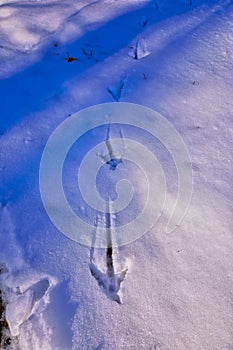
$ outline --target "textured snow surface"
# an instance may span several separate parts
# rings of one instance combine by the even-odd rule
[[[74,1],[68,0],[14,1],[0,0],[0,94],[1,98],[0,131],[0,264],[4,264],[7,270],[1,278],[1,287],[7,300],[6,315],[13,339],[10,349],[42,350],[233,350],[233,278],[232,196],[233,37],[233,1],[193,1],[192,7],[187,0],[166,0],[156,1],[124,0]],[[56,127],[70,115],[84,108],[95,104],[116,101],[138,103],[158,111],[174,125],[186,143],[192,159],[193,173],[193,196],[188,213],[180,226],[170,235],[165,234],[165,227],[176,198],[178,183],[175,167],[171,158],[158,142],[151,146],[165,171],[168,190],[166,206],[162,217],[153,229],[135,242],[112,251],[116,275],[127,269],[119,293],[122,304],[116,303],[103,288],[110,282],[99,282],[101,273],[95,278],[90,270],[90,264],[94,263],[101,272],[106,273],[106,250],[92,250],[69,240],[52,225],[42,205],[39,189],[39,164],[45,144]],[[76,203],[77,168],[75,150],[67,160],[63,181],[67,196],[83,217],[90,215],[83,206]],[[132,136],[139,142],[153,142],[138,132]],[[67,63],[67,51],[76,61]],[[140,172],[134,171],[136,184],[140,178]],[[118,165],[121,172],[126,165],[122,163]],[[143,198],[143,193],[138,192],[139,199]]]

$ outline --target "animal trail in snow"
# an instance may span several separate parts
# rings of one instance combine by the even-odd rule
[[[121,304],[121,300],[119,295],[121,284],[124,280],[127,273],[128,269],[127,267],[118,273],[115,270],[115,262],[114,255],[116,255],[116,249],[113,249],[113,239],[112,235],[114,216],[110,213],[109,206],[109,201],[108,204],[108,208],[107,213],[103,214],[104,216],[104,222],[106,230],[108,245],[106,249],[105,262],[106,266],[105,267],[105,273],[97,266],[98,264],[94,256],[95,254],[95,250],[94,245],[91,249],[90,254],[90,261],[89,266],[91,274],[95,278],[99,285],[110,300],[116,301],[117,303]],[[96,233],[98,229],[99,222],[97,219],[96,226]]]
[[[143,38],[138,38],[135,44],[130,47],[129,56],[135,59],[135,60],[139,60],[146,57],[150,54],[150,52],[147,47],[146,42]]]
[[[117,166],[121,163],[122,163],[122,159],[125,153],[126,149],[122,132],[120,129],[120,136],[122,144],[122,148],[121,152],[117,154],[117,153],[114,152],[110,139],[110,131],[111,123],[109,123],[107,128],[106,139],[105,137],[105,142],[107,149],[108,153],[105,155],[103,155],[99,153],[96,155],[100,156],[104,163],[108,164],[110,166],[109,169],[112,170],[116,170]]]
[[[111,86],[107,88],[107,90],[116,102],[118,102],[120,100],[123,88],[124,88],[124,81],[122,80],[115,86]]]

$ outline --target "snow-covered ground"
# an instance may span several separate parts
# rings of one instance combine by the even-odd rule
[[[0,91],[1,101],[0,146],[0,265],[6,267],[1,275],[0,284],[6,305],[5,315],[9,328],[6,332],[12,339],[11,345],[1,345],[3,349],[50,350],[233,350],[233,303],[232,170],[233,62],[233,5],[231,0],[211,1],[189,0],[97,0],[33,0],[0,0]],[[176,168],[170,156],[158,142],[150,146],[164,168],[167,184],[167,200],[164,212],[157,224],[144,236],[129,244],[109,251],[84,247],[66,237],[51,223],[42,203],[39,187],[39,170],[41,157],[48,138],[60,123],[83,108],[102,103],[117,101],[141,104],[162,114],[177,130],[183,138],[191,156],[193,172],[193,197],[186,217],[172,234],[166,234],[165,229],[171,208],[174,204],[178,187]],[[74,145],[64,167],[64,189],[72,207],[83,215],[90,216],[77,201],[77,151]],[[131,130],[128,135],[147,146],[155,142],[144,134]],[[108,282],[103,276],[110,278],[112,258],[116,274],[114,292],[108,293]],[[140,173],[129,166],[128,170],[136,184],[140,183]],[[93,146],[90,137],[84,135],[85,150]],[[107,220],[105,216],[97,216],[96,227]],[[144,195],[140,190],[137,195],[140,202]],[[124,172],[124,161],[119,167],[119,172]],[[105,171],[104,176],[109,173],[114,177],[117,172]],[[106,259],[108,263],[107,275],[100,274],[106,270]],[[128,217],[135,215],[132,209]]]

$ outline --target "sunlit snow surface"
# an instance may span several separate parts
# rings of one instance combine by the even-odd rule
[[[1,277],[1,287],[8,302],[6,316],[13,338],[10,349],[37,350],[136,350],[232,350],[233,346],[232,292],[233,288],[232,186],[233,42],[233,5],[231,1],[193,1],[191,7],[188,0],[162,1],[126,1],[102,0],[96,1],[42,1],[0,1],[0,94],[1,98],[0,201],[0,264],[6,265],[6,272]],[[67,238],[52,225],[44,209],[39,192],[39,166],[43,150],[50,135],[61,122],[84,107],[114,101],[138,103],[159,112],[171,122],[183,138],[189,150],[192,160],[194,188],[190,208],[182,224],[170,235],[165,234],[165,227],[177,194],[178,184],[175,165],[160,143],[134,130],[131,136],[139,142],[147,142],[165,170],[167,185],[167,199],[164,212],[159,222],[151,231],[136,241],[113,251],[115,274],[128,270],[120,287],[120,304],[109,298],[90,271],[90,264],[94,262],[100,272],[106,273],[106,251],[83,247]],[[64,189],[72,207],[81,217],[89,219],[91,212],[81,203],[77,203],[77,164],[80,154],[74,146],[64,166]],[[122,171],[128,165],[123,162],[104,184],[114,182],[116,171]],[[129,173],[134,172],[135,183],[139,183],[141,172],[129,166]],[[84,135],[82,152],[94,146]],[[97,230],[103,219],[100,215],[95,218]],[[67,53],[78,60],[67,63]],[[139,204],[145,193],[138,189]],[[121,219],[132,219],[133,210]],[[110,171],[104,168],[98,181]],[[135,214],[141,208],[135,204]]]

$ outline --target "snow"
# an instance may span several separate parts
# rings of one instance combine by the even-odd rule
[[[7,304],[6,316],[13,342],[7,349],[40,350],[121,350],[125,349],[160,350],[233,350],[232,292],[233,288],[232,187],[233,39],[233,5],[230,0],[208,1],[193,0],[191,7],[187,0],[161,1],[137,0],[124,1],[104,0],[94,1],[86,0],[18,1],[0,0],[0,86],[1,106],[0,141],[0,265],[5,265],[7,271],[1,275],[0,286]],[[87,107],[107,102],[128,102],[148,107],[162,114],[177,130],[184,140],[192,160],[193,176],[193,191],[191,204],[184,219],[173,233],[166,235],[166,226],[176,199],[179,184],[175,164],[164,146],[147,133],[132,128],[122,129],[122,135],[144,145],[155,155],[165,174],[167,190],[165,206],[161,218],[149,232],[129,244],[114,248],[107,260],[106,249],[90,248],[68,239],[51,222],[42,203],[39,186],[39,171],[42,154],[49,137],[60,124],[75,113]],[[96,159],[101,162],[109,151],[104,144],[106,129],[102,128],[82,136],[79,144],[74,144],[66,158],[63,175],[64,191],[71,206],[83,219],[95,222],[96,232],[106,226],[106,217],[86,207],[77,190],[77,170],[82,157],[99,142],[103,142],[101,155]],[[103,197],[116,195],[114,186],[125,171],[134,184],[135,196],[129,211],[112,218],[116,226],[131,219],[140,212],[145,196],[145,177],[139,169],[123,159],[113,171],[104,165],[97,177]],[[119,139],[119,128],[113,126],[110,133]],[[67,53],[78,60],[66,62]],[[120,152],[114,160],[125,156]],[[121,304],[114,301],[118,295]],[[109,266],[113,262],[114,272]]]

